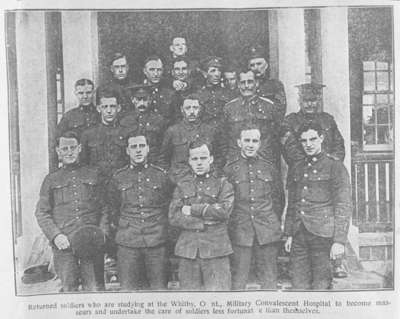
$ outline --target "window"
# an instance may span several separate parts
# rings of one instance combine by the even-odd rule
[[[393,73],[392,64],[387,62],[371,61],[365,61],[363,64],[363,88],[362,111],[363,119],[362,123],[363,141],[363,151],[388,151],[393,149],[393,121],[394,117],[393,108],[394,103],[393,98]]]

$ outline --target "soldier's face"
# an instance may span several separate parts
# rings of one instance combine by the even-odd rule
[[[255,157],[259,149],[261,144],[261,139],[260,141],[261,136],[260,131],[257,129],[252,129],[250,130],[244,130],[241,132],[240,139],[237,140],[239,148],[240,146],[242,156],[246,157],[247,158],[251,157]]]
[[[265,73],[268,67],[268,64],[264,58],[254,58],[249,60],[248,66],[255,74],[257,78],[262,76],[266,74]]]
[[[92,103],[94,90],[92,85],[88,84],[80,86],[81,85],[79,85],[75,87],[75,92],[74,92],[77,99],[78,104],[84,106],[90,105]]]
[[[187,50],[187,46],[186,41],[184,38],[178,37],[176,38],[174,38],[171,47],[170,45],[170,50],[173,54],[174,55],[178,57],[180,56],[184,56],[186,54]]]
[[[118,80],[123,80],[127,78],[128,73],[129,69],[129,65],[128,65],[125,57],[121,57],[120,59],[114,60],[111,66],[111,71],[113,75],[114,78]]]
[[[97,111],[100,113],[102,121],[104,124],[108,124],[113,123],[121,109],[120,105],[118,105],[117,100],[115,97],[102,97],[100,100],[100,105],[97,106]]]
[[[184,61],[178,61],[174,63],[172,72],[172,76],[177,80],[183,81],[187,80],[189,73],[189,71],[187,63]]]
[[[208,83],[213,85],[217,85],[220,84],[221,78],[221,72],[220,68],[216,67],[209,67],[208,69],[206,78]]]
[[[319,135],[318,132],[312,129],[310,129],[307,131],[302,133],[300,137],[300,142],[305,152],[308,156],[312,156],[316,155],[320,153],[322,149],[322,144],[324,139],[323,135]]]
[[[239,76],[239,89],[242,96],[247,97],[255,95],[256,93],[258,83],[253,72],[250,71],[246,73],[240,73]]]
[[[132,98],[132,102],[136,110],[142,113],[147,111],[149,107],[150,103],[150,96],[148,95],[142,95],[140,96],[135,96]]]
[[[157,84],[160,82],[163,72],[163,68],[162,61],[160,60],[152,60],[147,62],[145,66],[143,71],[148,81],[152,84]]]
[[[135,164],[140,164],[146,162],[149,151],[149,147],[147,143],[146,138],[143,136],[138,136],[134,137],[130,137],[128,140],[127,153],[130,158],[130,161]]]
[[[237,87],[237,77],[236,72],[224,72],[224,76],[226,87],[227,87],[232,90],[236,89]]]
[[[182,112],[185,119],[190,122],[194,122],[199,118],[200,112],[201,107],[198,100],[192,99],[185,99],[182,106]]]
[[[205,145],[200,146],[200,147],[192,149],[189,150],[189,164],[196,175],[201,176],[209,172],[210,171],[210,167],[213,161],[213,156],[211,156],[208,147]]]
[[[312,99],[305,99],[301,98],[299,99],[300,109],[305,113],[311,114],[313,113],[317,113],[320,109],[321,104],[321,100],[320,98]]]
[[[81,146],[75,138],[67,138],[61,137],[59,143],[60,144],[56,147],[56,151],[58,155],[59,160],[64,164],[62,165],[68,165],[76,163],[78,161],[79,155],[81,151]]]

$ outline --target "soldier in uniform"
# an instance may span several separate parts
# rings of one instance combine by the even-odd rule
[[[79,163],[79,156],[81,149],[77,133],[69,131],[62,134],[57,139],[56,151],[63,166],[56,171],[47,175],[42,184],[40,192],[40,198],[35,213],[39,225],[51,244],[53,253],[55,270],[62,283],[63,292],[77,291],[81,282],[83,291],[94,291],[104,289],[104,278],[96,277],[96,273],[102,273],[104,265],[104,255],[100,254],[94,258],[78,258],[73,252],[71,245],[71,236],[83,226],[90,225],[100,226],[108,236],[109,216],[109,210],[104,201],[104,187],[103,180],[97,169],[84,166]]]
[[[174,112],[172,102],[174,91],[169,86],[163,79],[163,62],[159,56],[151,56],[146,59],[144,65],[143,72],[145,76],[144,83],[151,86],[151,91],[150,98],[151,109],[162,116],[167,124],[168,126],[173,120]]]
[[[97,109],[101,116],[101,123],[83,132],[81,140],[82,148],[81,159],[82,163],[99,167],[104,175],[108,178],[118,169],[126,165],[128,161],[126,153],[125,139],[129,130],[121,126],[118,119],[118,114],[121,110],[120,99],[118,92],[107,87],[97,89],[96,101]]]
[[[79,137],[84,130],[96,125],[96,124],[100,122],[100,117],[98,112],[93,104],[94,85],[92,81],[87,79],[81,79],[75,82],[75,95],[77,99],[78,105],[77,107],[70,110],[64,114],[56,128],[56,136],[59,137],[65,132],[69,131],[73,131],[77,133]]]
[[[238,86],[238,80],[237,73],[238,67],[233,62],[227,64],[224,68],[223,77],[224,83],[224,87],[226,88],[229,95],[229,101],[230,101],[236,98],[240,95],[239,87]]]
[[[299,128],[305,123],[316,122],[320,124],[324,131],[323,150],[333,158],[343,161],[345,154],[344,140],[332,115],[322,111],[322,89],[324,85],[313,83],[307,83],[297,86],[299,89],[299,99],[300,111],[296,113],[292,113],[286,116],[281,127],[281,140],[283,147],[283,155],[289,167],[289,174],[291,169],[298,162],[303,161],[306,156],[297,138]]]
[[[282,183],[279,174],[274,166],[257,155],[261,142],[261,134],[259,128],[253,125],[247,125],[241,129],[240,137],[237,141],[241,151],[240,155],[225,166],[225,173],[229,181],[233,184],[235,192],[235,202],[229,225],[229,231],[234,253],[232,257],[232,286],[233,290],[245,289],[251,265],[252,256],[254,256],[256,273],[262,289],[276,289],[278,273],[277,268],[277,260],[281,236],[281,217],[285,203]]]
[[[311,122],[302,124],[298,131],[298,138],[306,155],[303,161],[298,163],[288,184],[288,205],[285,226],[285,232],[287,239],[285,246],[286,251],[290,252],[290,264],[292,279],[292,285],[294,289],[331,289],[332,276],[330,259],[335,260],[344,256],[344,247],[346,243],[351,213],[351,187],[348,173],[342,162],[334,158],[325,152],[322,147],[325,136],[325,131],[318,122]]]
[[[149,147],[145,136],[132,133],[128,135],[126,151],[130,158],[130,164],[115,172],[109,184],[109,199],[112,204],[114,215],[118,216],[118,226],[115,240],[118,246],[117,254],[118,272],[122,290],[132,291],[142,288],[143,279],[142,274],[144,268],[147,280],[151,290],[166,289],[166,269],[167,257],[165,243],[167,238],[168,208],[171,191],[166,173],[163,169],[148,162]]]
[[[167,127],[167,123],[160,113],[154,112],[151,107],[151,95],[152,87],[148,85],[136,85],[131,87],[131,99],[134,107],[132,111],[128,112],[125,117],[121,121],[121,126],[130,131],[135,131],[146,136],[147,142],[150,148],[149,159],[152,163],[157,163],[158,161],[159,152],[162,141],[162,137]]]
[[[230,96],[227,90],[221,85],[222,77],[222,65],[221,58],[211,56],[204,60],[202,64],[202,69],[206,78],[206,84],[197,91],[200,99],[200,103],[204,106],[202,117],[203,121],[220,128],[223,118],[223,108],[228,101],[229,103]]]
[[[216,177],[210,168],[213,160],[210,147],[200,139],[191,143],[189,147],[189,163],[193,173],[180,180],[175,190],[169,211],[169,221],[172,226],[179,227],[181,231],[175,249],[175,255],[180,257],[179,266],[179,280],[181,289],[186,290],[229,290],[231,286],[231,279],[229,261],[229,255],[233,252],[228,234],[227,225],[234,200],[233,187],[225,177]]]
[[[279,115],[280,122],[284,118],[286,111],[286,97],[284,89],[282,82],[277,79],[270,79],[267,75],[268,63],[266,60],[264,51],[262,47],[258,46],[252,46],[248,55],[248,67],[254,72],[259,84],[257,89],[257,93],[259,96],[267,98],[273,102],[276,109]]]
[[[176,124],[168,128],[165,134],[160,153],[160,165],[165,168],[169,169],[169,173],[171,181],[176,184],[180,178],[184,177],[190,170],[187,159],[189,148],[189,144],[193,141],[199,138],[205,139],[209,144],[213,144],[217,148],[217,139],[215,127],[203,122],[200,117],[202,107],[199,102],[199,97],[195,94],[186,96],[181,106],[181,111],[183,115],[183,120]],[[222,155],[216,157],[216,164],[218,168],[222,168]]]
[[[260,149],[258,154],[266,160],[279,167],[280,157],[280,152],[279,135],[277,132],[279,123],[277,113],[272,102],[266,98],[258,96],[256,92],[258,83],[253,71],[245,69],[239,73],[239,82],[240,96],[225,105],[224,110],[225,119],[224,124],[225,144],[224,151],[226,154],[226,160],[236,158],[240,151],[238,147],[237,140],[240,135],[240,130],[244,123],[252,123],[257,125],[261,131],[261,142]]]
[[[122,53],[118,52],[112,56],[110,63],[110,68],[112,75],[112,80],[105,85],[109,87],[113,90],[117,91],[120,97],[121,103],[121,110],[119,114],[121,118],[131,107],[131,102],[128,87],[134,85],[129,78],[129,66],[126,55]]]

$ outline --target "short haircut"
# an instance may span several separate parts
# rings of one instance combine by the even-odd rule
[[[102,98],[112,98],[112,97],[116,98],[117,102],[117,104],[121,104],[121,97],[118,91],[117,90],[107,86],[105,86],[97,88],[96,93],[96,105],[100,105],[101,99]]]
[[[113,54],[110,60],[110,66],[112,65],[114,61],[119,60],[117,59],[125,58],[128,64],[127,58],[125,54],[120,52],[117,52]]]
[[[186,43],[187,41],[187,40],[186,36],[182,34],[177,34],[179,35],[173,35],[175,36],[171,37],[171,41],[170,41],[172,45],[174,39],[178,38],[182,38],[185,39]]]
[[[136,130],[129,132],[127,136],[126,135],[125,143],[127,148],[129,144],[128,142],[130,138],[140,137],[141,136],[145,137],[146,141],[146,144],[149,145],[148,138],[145,133],[141,130]]]
[[[189,68],[190,63],[189,59],[185,57],[177,57],[179,58],[175,58],[172,63],[172,67],[174,67],[175,63],[179,62],[183,62],[182,61],[186,63]]]
[[[78,80],[75,83],[74,88],[76,89],[78,86],[91,85],[93,89],[94,88],[94,84],[91,80],[83,78]]]
[[[162,59],[161,56],[157,55],[153,54],[155,55],[151,55],[145,59],[144,64],[143,66],[145,67],[148,62],[152,61],[156,61],[160,60],[162,63],[163,64],[164,64]]]
[[[250,68],[246,67],[243,67],[239,69],[237,73],[238,79],[240,76],[240,74],[245,74],[249,72],[253,73],[253,74],[255,78],[255,74]]]
[[[244,131],[254,130],[258,130],[260,133],[260,137],[261,135],[261,131],[260,126],[255,123],[243,123],[240,127],[238,139],[242,138],[241,137],[241,133]]]
[[[302,133],[306,132],[309,130],[315,130],[318,134],[320,136],[324,134],[324,130],[323,129],[319,123],[315,121],[310,121],[312,122],[307,122],[302,124],[299,129],[297,133],[297,138],[300,139],[302,134]]]
[[[72,138],[76,140],[79,145],[80,143],[80,138],[78,134],[74,131],[67,131],[63,133],[56,138],[56,146],[58,147],[60,143],[60,139],[63,138],[67,138],[71,139]]]
[[[204,145],[206,145],[211,155],[213,154],[213,150],[212,145],[208,139],[201,137],[199,137],[189,143],[188,154],[189,156],[189,151],[193,149],[198,148]]]

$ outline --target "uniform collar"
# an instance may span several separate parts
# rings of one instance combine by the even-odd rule
[[[316,163],[324,157],[324,152],[321,151],[319,154],[312,156],[306,156],[306,159],[305,159],[307,163],[311,163],[312,164]]]
[[[253,96],[247,98],[246,96],[246,98],[242,96],[241,97],[242,103],[243,105],[252,103],[254,100],[254,104],[257,100],[258,96],[259,95],[256,94],[252,95]]]
[[[212,176],[212,172],[211,171],[203,175],[199,175],[201,176],[194,174],[196,173],[193,173],[196,180],[202,181],[208,179]]]
[[[101,120],[101,124],[103,127],[110,128],[114,128],[118,126],[119,126],[119,122],[118,118],[116,118],[113,123],[109,124],[107,124],[102,121]]]
[[[67,171],[72,171],[77,169],[81,167],[81,164],[79,162],[75,162],[75,163],[67,165],[63,165],[62,168],[63,169]]]
[[[200,118],[199,118],[194,122],[190,122],[185,119],[182,120],[182,123],[184,127],[191,130],[200,126],[201,122]]]
[[[86,106],[80,105],[79,108],[80,110],[86,113],[95,112],[96,110],[95,106],[92,104]]]
[[[140,164],[130,163],[130,167],[131,169],[140,171],[144,169],[147,169],[149,166],[148,162],[147,162]]]
[[[240,155],[243,160],[247,162],[246,163],[250,164],[254,164],[259,158],[259,156],[257,153],[255,157],[246,157],[241,154],[242,155]]]

